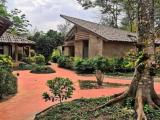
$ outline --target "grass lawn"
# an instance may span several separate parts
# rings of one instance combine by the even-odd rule
[[[98,86],[97,82],[92,80],[84,80],[86,81],[82,80],[79,80],[80,88],[83,89],[94,89],[103,88],[107,88],[112,87],[110,88],[117,87],[115,88],[120,87],[128,86],[128,84],[113,83],[106,82],[105,83],[104,81],[102,86]]]
[[[93,112],[89,112],[89,110],[91,110],[95,108],[100,105],[104,104],[106,102],[111,98],[108,97],[101,97],[103,98],[91,99],[80,99],[69,102],[63,103],[62,107],[61,105],[54,106],[42,113],[37,115],[38,116],[34,119],[37,120],[134,120],[135,114],[133,107],[134,106],[133,99],[129,98],[122,103],[120,104],[116,104],[113,106],[108,106],[104,108]],[[147,106],[144,107],[145,112],[147,115],[148,120],[159,120],[160,118],[160,110],[154,110],[150,108]]]

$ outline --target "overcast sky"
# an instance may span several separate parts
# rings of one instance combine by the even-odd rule
[[[8,3],[7,4],[9,10],[16,8],[17,8],[23,11],[23,13],[25,13],[27,17],[33,26],[32,29],[36,28],[39,30],[48,31],[46,30],[52,29],[57,30],[57,25],[63,23],[64,23],[64,19],[60,17],[60,14],[62,14],[70,16],[88,20],[92,21],[96,21],[98,20],[97,15],[98,15],[97,10],[93,9],[85,10],[77,3],[77,0],[7,0]]]

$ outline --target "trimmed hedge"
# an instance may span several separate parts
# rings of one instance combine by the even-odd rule
[[[57,72],[50,67],[44,66],[37,66],[35,67],[31,70],[31,73],[42,74],[53,73]]]

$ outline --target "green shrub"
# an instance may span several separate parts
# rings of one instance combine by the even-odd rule
[[[48,81],[47,84],[50,90],[51,92],[52,90],[52,95],[49,95],[47,92],[43,93],[43,97],[46,101],[48,100],[52,100],[53,102],[57,100],[61,103],[59,104],[62,104],[62,101],[68,99],[69,97],[70,99],[72,95],[74,90],[75,90],[73,86],[73,84],[71,80],[67,78],[62,78],[56,77],[55,79],[51,80]]]
[[[52,61],[53,63],[57,63],[59,58],[60,58],[61,55],[59,50],[54,50],[53,54],[52,55]]]
[[[45,63],[45,57],[43,55],[39,54],[35,56],[34,57],[35,63],[40,65],[44,65]]]
[[[41,74],[50,73],[55,73],[55,69],[54,71],[51,67],[43,66],[36,66],[32,68],[31,73]]]
[[[33,57],[25,57],[25,59],[24,57],[22,61],[28,64],[36,63],[35,62],[35,58]]]
[[[102,70],[100,71],[105,72],[109,66],[109,62],[108,59],[107,59],[104,57],[96,56],[98,57],[93,58],[93,65],[95,70]]]
[[[4,69],[8,71],[12,71],[12,65],[13,67],[12,58],[11,57],[4,55],[0,55],[0,69]]]
[[[36,64],[30,64],[24,63],[20,63],[18,67],[18,70],[30,70],[37,66]]]
[[[4,69],[0,69],[0,99],[1,99],[5,96],[12,94],[15,94],[17,91],[17,78],[11,73],[13,72],[10,72]]]
[[[93,65],[93,60],[91,59],[78,59],[76,60],[75,60],[74,64],[74,68],[77,73],[82,74],[87,73],[85,74],[90,74],[94,72],[95,70],[94,63]]]
[[[133,72],[134,70],[134,66],[133,62],[126,58],[111,58],[113,59],[109,59],[109,68],[107,72],[111,72],[115,73],[119,72],[122,73]]]
[[[72,69],[73,67],[73,63],[74,59],[68,56],[60,56],[58,60],[58,66],[64,68],[68,69]]]

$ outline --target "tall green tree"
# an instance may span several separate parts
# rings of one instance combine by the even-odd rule
[[[136,25],[137,27],[136,20],[135,20],[137,16],[137,8],[136,10],[138,3],[137,5],[137,0],[122,0],[121,3],[123,10],[123,11],[125,14],[125,15],[121,21],[122,27],[123,28],[124,28],[129,31],[134,32],[138,31],[137,30]]]
[[[101,13],[103,14],[105,15],[103,15],[101,20],[103,24],[107,24],[110,26],[117,28],[118,26],[118,21],[121,11],[122,13],[121,2],[123,0],[94,0],[96,1],[90,0],[77,0],[82,6],[83,7],[86,9],[90,8],[94,8],[96,7],[100,8]],[[106,23],[105,22],[106,20]]]
[[[28,19],[27,21],[26,15],[21,12],[23,11],[16,9],[15,9],[11,11],[10,15],[10,19],[13,23],[13,24],[9,31],[13,34],[20,35],[20,36],[23,35],[27,35],[28,31],[29,33],[28,27],[32,25],[30,23]]]
[[[5,3],[7,2],[4,0],[0,0],[0,16],[5,17],[9,17],[9,13],[8,13]]]
[[[39,54],[45,55],[44,56],[46,60],[46,63],[48,63],[48,61],[49,61],[53,51],[53,49],[55,49],[59,46],[63,45],[64,40],[64,36],[60,33],[56,31],[50,30],[46,33],[41,32],[37,32],[31,37],[30,38],[30,39],[36,42],[35,49],[35,51]]]
[[[150,107],[159,109],[160,101],[160,99],[156,93],[154,87],[154,79],[156,67],[155,52],[155,30],[154,26],[155,20],[154,12],[155,8],[154,0],[138,0],[137,12],[138,18],[138,44],[137,42],[138,53],[136,54],[140,54],[139,59],[138,57],[137,63],[135,69],[134,76],[130,86],[127,90],[122,93],[121,93],[116,97],[112,99],[104,105],[100,106],[95,109],[99,109],[105,107],[106,105],[110,105],[123,100],[127,98],[127,97],[131,97],[134,98],[135,102],[136,119],[139,120],[147,120],[147,118],[144,112],[144,104],[148,104]]]
[[[15,9],[11,11],[7,10],[6,4],[6,0],[0,0],[0,16],[6,17],[6,18],[10,19],[10,20],[13,24],[9,29],[8,31],[13,34],[18,35],[27,35],[29,31],[28,28],[28,27],[32,25],[30,23],[27,19],[25,14],[23,14],[21,10]]]

